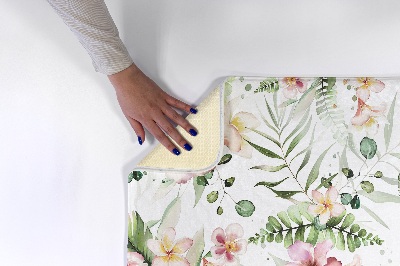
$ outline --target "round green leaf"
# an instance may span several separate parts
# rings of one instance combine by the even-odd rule
[[[353,170],[348,168],[342,168],[342,171],[344,175],[348,178],[350,178],[354,176]]]
[[[241,200],[236,204],[235,208],[237,212],[240,216],[247,217],[251,216],[254,212],[255,211],[255,207],[253,203],[251,201],[245,200]]]
[[[225,187],[230,187],[234,184],[235,178],[236,177],[231,177],[229,178],[224,181],[225,185]]]
[[[220,205],[217,209],[217,213],[218,215],[222,215],[223,213],[223,209]]]
[[[214,191],[210,192],[207,196],[207,200],[209,203],[213,203],[218,199],[218,195],[219,195],[218,191]]]
[[[367,137],[364,137],[360,143],[360,151],[363,156],[367,159],[370,159],[374,157],[376,153],[377,149],[377,145],[375,141],[376,140],[371,139]]]
[[[252,85],[251,84],[247,84],[245,87],[245,90],[248,91],[252,89]]]
[[[374,177],[378,178],[382,178],[383,176],[383,175],[382,171],[377,171],[374,175]]]
[[[352,199],[352,198],[351,194],[347,193],[342,193],[341,196],[341,200],[342,204],[346,205],[350,204],[350,203]]]
[[[356,233],[360,230],[360,226],[357,224],[353,224],[350,229],[350,232],[354,234],[355,233]]]
[[[370,193],[374,191],[374,186],[371,182],[367,181],[362,181],[361,183],[361,187],[365,192]]]

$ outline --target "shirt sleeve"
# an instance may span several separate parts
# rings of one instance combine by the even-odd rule
[[[47,0],[64,22],[77,37],[81,44],[86,49],[92,60],[92,63],[96,71],[109,75],[117,73],[129,67],[133,62],[124,44],[119,36],[119,32],[103,0]]]

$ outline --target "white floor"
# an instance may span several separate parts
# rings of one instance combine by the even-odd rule
[[[127,175],[134,166],[155,144],[154,138],[149,138],[144,147],[138,145],[134,134],[121,112],[112,87],[104,75],[94,72],[89,57],[73,35],[45,1],[0,0],[0,241],[0,265],[11,266],[83,265],[110,266],[125,264]],[[396,0],[378,1],[363,0],[319,1],[256,0],[250,1],[231,0],[209,1],[188,0],[160,1],[138,0],[106,1],[123,38],[137,64],[167,92],[195,105],[227,75],[302,76],[400,76],[400,2]]]

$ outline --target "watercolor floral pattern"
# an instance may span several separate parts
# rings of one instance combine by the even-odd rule
[[[396,79],[362,78],[338,79],[332,77],[302,78],[298,77],[270,78],[229,77],[221,86],[224,91],[224,150],[219,162],[206,171],[189,173],[145,171],[136,168],[130,175],[129,186],[140,196],[130,193],[129,200],[136,204],[129,210],[128,237],[128,266],[138,265],[201,266],[251,266],[264,265],[287,266],[327,266],[396,265],[400,263],[400,258],[381,258],[397,245],[396,217],[381,207],[396,208],[400,202],[398,193],[400,174],[400,142],[395,136],[400,127],[397,123],[398,119],[397,92],[400,86]]]

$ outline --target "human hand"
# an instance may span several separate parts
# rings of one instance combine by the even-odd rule
[[[174,154],[179,155],[180,151],[166,135],[167,134],[180,146],[190,151],[192,147],[183,137],[171,123],[167,118],[179,125],[193,136],[197,136],[197,132],[191,124],[171,107],[183,110],[188,113],[197,113],[197,110],[193,108],[189,105],[169,95],[165,92],[153,81],[148,77],[133,63],[130,67],[118,73],[107,76],[115,89],[118,101],[124,114],[138,137],[138,141],[140,145],[145,141],[145,134],[144,127],[163,145]]]

